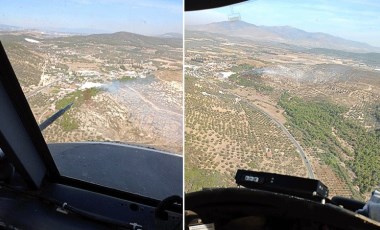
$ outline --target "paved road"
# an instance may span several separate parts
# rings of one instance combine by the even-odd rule
[[[283,131],[288,137],[297,149],[298,152],[307,170],[308,176],[309,178],[314,179],[315,179],[315,175],[314,174],[310,163],[306,156],[305,152],[301,146],[286,128],[286,127],[276,120],[276,119],[266,112],[259,107],[245,99],[241,98],[242,97],[232,92],[228,92],[231,94],[239,98],[243,101],[245,102],[252,107],[260,111],[265,115],[280,128],[283,130]],[[223,88],[214,83],[210,83],[213,85],[222,90],[227,90]]]
[[[306,168],[308,173],[308,177],[312,179],[316,178],[315,177],[310,163],[306,156],[306,155],[303,149],[300,145],[286,128],[286,127],[279,122],[269,114],[263,110],[259,107],[254,104],[253,104],[246,100],[242,99],[244,101],[249,105],[254,108],[260,111],[269,118],[273,122],[279,127],[283,130],[283,131],[288,137],[295,146],[297,149],[298,153],[299,153]],[[235,94],[234,95],[240,97],[241,99],[241,97]]]
[[[26,94],[26,98],[29,98],[33,96],[44,89],[52,85],[58,83],[56,82],[60,82],[66,80],[67,77],[61,77],[63,78],[54,81],[48,84],[37,89],[32,92],[28,92],[30,93],[27,95]]]

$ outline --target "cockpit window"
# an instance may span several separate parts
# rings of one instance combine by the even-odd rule
[[[6,1],[0,9],[0,38],[6,50],[20,83],[32,109],[36,120],[40,124],[59,110],[72,103],[72,107],[62,116],[44,130],[43,134],[47,143],[66,142],[97,141],[118,142],[146,146],[178,154],[182,154],[182,92],[182,1],[143,1],[134,3],[129,1],[70,1],[62,1]]]
[[[378,26],[380,22],[380,4],[367,1],[310,1],[306,2],[259,0],[208,10],[187,12],[185,16],[185,34],[186,128],[185,132],[186,172],[186,192],[197,191],[202,188],[235,186],[234,176],[237,169],[247,169],[319,179],[329,187],[331,196],[339,195],[364,200],[368,199],[371,191],[379,185],[380,180],[380,131],[379,109],[380,101],[380,47]]]
[[[159,200],[174,194],[182,195],[182,176],[183,102],[183,90],[182,73],[183,69],[182,8],[182,1],[106,1],[92,0],[86,1],[68,0],[64,1],[5,1],[0,10],[0,41],[4,47],[36,121],[40,126],[42,133],[61,176],[144,196]],[[141,180],[142,176],[152,180]]]

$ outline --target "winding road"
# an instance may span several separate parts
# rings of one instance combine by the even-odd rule
[[[311,166],[311,164],[306,155],[303,149],[299,143],[298,142],[286,128],[284,125],[279,122],[273,117],[268,113],[256,105],[251,103],[251,102],[246,99],[242,98],[241,96],[231,92],[230,91],[225,89],[214,83],[210,83],[213,85],[222,90],[227,91],[232,95],[233,95],[239,98],[253,108],[261,112],[266,116],[282,130],[287,136],[293,144],[297,149],[298,154],[299,153],[302,160],[306,168],[308,174],[308,178],[315,179],[315,176]]]
[[[306,156],[306,155],[302,147],[301,146],[295,139],[291,134],[286,128],[286,127],[279,122],[269,114],[257,106],[244,99],[241,99],[244,101],[250,106],[258,110],[268,117],[268,118],[280,128],[282,129],[282,130],[288,137],[297,149],[298,154],[299,153],[306,168],[308,173],[308,177],[312,179],[315,179],[315,175],[314,174],[310,163]],[[233,94],[236,96],[239,96],[235,94]]]

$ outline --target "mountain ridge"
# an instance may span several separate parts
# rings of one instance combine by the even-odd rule
[[[215,22],[207,24],[186,26],[186,30],[193,31],[198,31],[221,34],[234,37],[238,37],[256,41],[266,41],[290,44],[310,48],[322,48],[335,49],[354,52],[380,52],[380,48],[372,46],[366,43],[354,41],[321,32],[309,32],[290,26],[257,26],[257,25],[242,21],[224,21],[220,22]]]
[[[109,31],[87,28],[66,28],[62,27],[58,28],[48,27],[44,28],[36,27],[29,27],[31,28],[25,27],[16,26],[5,24],[0,24],[0,32],[18,32],[20,33],[33,31],[34,32],[38,32],[47,35],[56,35],[57,38],[61,35],[66,36],[87,36],[105,34],[109,34],[128,33],[147,37],[170,38],[182,38],[182,33],[174,32],[168,32],[160,34],[142,34],[134,32],[124,31]]]
[[[182,39],[173,37],[169,38],[150,36],[143,35],[130,32],[120,31],[120,32],[85,35],[78,35],[66,37],[61,39],[68,40],[78,42],[88,42],[108,44],[116,45],[125,44],[130,44],[139,45],[146,48],[151,47],[155,47],[159,45],[167,45],[178,48],[182,48]]]

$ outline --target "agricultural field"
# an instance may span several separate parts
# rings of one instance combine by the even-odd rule
[[[186,38],[185,67],[186,107],[185,118],[186,124],[185,135],[186,167],[186,191],[194,191],[206,187],[219,187],[234,186],[234,174],[238,168],[271,172],[319,179],[330,188],[330,196],[339,195],[364,200],[369,197],[369,192],[378,186],[380,170],[379,166],[380,121],[378,115],[380,100],[380,72],[376,70],[376,61],[371,59],[372,54],[359,54],[323,49],[307,49],[289,45],[254,42],[239,38],[200,32],[189,31]],[[200,176],[208,179],[195,180]]]
[[[229,93],[217,84],[213,84],[209,81],[195,79],[188,76],[186,80],[186,127],[185,158],[187,163],[186,174],[187,191],[194,191],[206,187],[220,186],[219,180],[213,177],[222,177],[223,185],[234,186],[234,176],[237,169],[254,169],[263,171],[279,173],[305,177],[307,176],[303,163],[296,148],[277,124],[257,107]],[[209,179],[199,184],[197,173],[202,173]],[[213,171],[217,171],[216,175]]]

